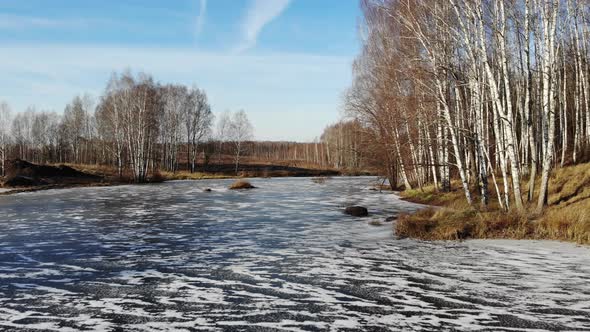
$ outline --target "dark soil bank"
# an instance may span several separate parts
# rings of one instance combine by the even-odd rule
[[[6,176],[3,187],[29,187],[53,185],[60,184],[85,184],[102,182],[102,177],[85,173],[64,165],[56,166],[38,165],[19,159],[8,161],[7,166]]]
[[[310,169],[299,167],[280,165],[250,164],[241,164],[239,167],[239,173],[244,176],[253,177],[282,177],[286,176],[293,177],[303,177],[326,176],[337,176],[341,173],[336,170]],[[235,175],[235,165],[231,164],[217,164],[213,165],[204,165],[201,170],[206,173],[228,175]]]

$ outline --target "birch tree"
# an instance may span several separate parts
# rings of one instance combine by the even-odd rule
[[[555,124],[555,88],[556,84],[555,79],[556,39],[556,29],[559,0],[546,1],[548,2],[543,1],[541,9],[542,15],[543,34],[542,65],[542,81],[543,85],[542,96],[543,114],[542,112],[543,135],[542,145],[543,147],[542,172],[541,177],[540,192],[537,207],[537,212],[541,212],[543,208],[547,203],[549,177],[552,166],[553,156]]]
[[[11,142],[11,127],[12,121],[11,114],[11,110],[9,106],[6,102],[0,102],[0,168],[1,166],[0,176],[5,176],[6,172],[5,166],[5,162],[7,158],[9,146]]]
[[[235,171],[238,175],[240,159],[245,149],[245,143],[248,141],[253,139],[253,128],[244,110],[239,110],[232,115],[229,125],[229,140],[233,147],[234,155]]]
[[[199,143],[210,131],[213,119],[213,115],[209,104],[205,92],[197,88],[193,88],[187,93],[186,102],[184,106],[184,118],[186,130],[187,144],[187,159],[190,164],[190,171],[194,172],[196,168],[197,149]]]

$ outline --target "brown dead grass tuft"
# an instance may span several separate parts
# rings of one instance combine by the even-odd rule
[[[252,189],[257,188],[254,186],[249,182],[245,180],[237,180],[228,188],[233,190],[240,189]]]
[[[567,241],[571,241],[584,244],[590,244],[590,199],[587,198],[582,200],[562,206],[554,207],[547,210],[543,216],[538,220],[537,231],[540,237]]]
[[[533,223],[524,216],[514,212],[480,212],[473,209],[459,210],[444,208],[436,210],[429,209],[410,215],[403,215],[396,224],[396,234],[401,237],[407,237],[416,238],[424,240],[454,240],[490,238],[516,238],[521,239],[534,237],[534,231]]]
[[[214,179],[221,179],[232,178],[229,176],[213,173],[193,172],[193,173],[185,171],[169,172],[165,171],[161,171],[162,176],[167,180],[191,180]]]
[[[402,215],[396,224],[396,232],[398,236],[416,238],[426,240],[459,240],[471,238],[551,239],[576,242],[583,244],[590,244],[590,163],[588,163],[554,170],[549,186],[549,205],[545,210],[544,214],[532,220],[533,213],[500,210],[495,196],[490,197],[490,205],[484,210],[479,210],[466,204],[458,183],[453,184],[454,190],[448,193],[436,192],[432,186],[402,192],[402,197],[407,200],[424,204],[442,206],[440,209],[426,209],[410,215]],[[536,200],[527,207],[528,211],[534,211]],[[474,202],[478,199],[474,192]]]
[[[167,179],[159,172],[157,171],[153,173],[149,179],[148,183],[149,182],[152,183],[161,183],[165,181]]]

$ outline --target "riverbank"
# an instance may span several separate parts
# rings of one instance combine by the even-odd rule
[[[438,207],[424,209],[412,214],[401,215],[396,224],[395,229],[397,236],[427,240],[499,239],[538,239],[567,241],[590,245],[590,163],[555,169],[550,181],[549,188],[549,205],[542,215],[535,215],[536,199],[528,205],[525,212],[518,212],[514,210],[504,211],[500,208],[496,194],[491,192],[490,205],[485,210],[467,205],[463,192],[458,183],[454,183],[452,192],[438,192],[433,186],[400,192],[400,196],[407,201]],[[478,201],[477,192],[473,190],[474,201]]]
[[[243,178],[299,177],[326,177],[343,175],[340,171],[332,169],[308,168],[285,165],[281,165],[257,163],[241,165],[239,173],[235,174],[235,166],[231,164],[210,165],[206,167],[200,167],[201,171],[194,172],[182,171],[173,172],[161,171],[154,174],[144,184],[150,184],[178,180],[199,180]],[[0,195],[7,195],[53,189],[62,189],[82,187],[98,187],[134,184],[131,176],[127,173],[120,177],[115,168],[102,165],[61,164],[52,166],[56,169],[65,166],[90,177],[67,177],[59,176],[41,179],[36,176],[26,175],[41,181],[33,185],[9,186],[0,186]],[[2,183],[7,179],[0,179]],[[38,165],[31,164],[34,168]]]
[[[341,170],[295,166],[287,164],[277,164],[254,162],[240,165],[238,173],[235,172],[235,165],[230,163],[202,165],[198,165],[196,172],[191,172],[184,170],[173,172],[159,170],[156,174],[152,175],[151,181],[158,182],[176,180],[192,180],[215,179],[238,178],[255,178],[278,177],[303,177],[326,176],[336,176],[344,174]],[[115,168],[107,166],[97,165],[88,165],[68,164],[66,165],[86,173],[101,176],[112,181],[116,181],[119,177]],[[130,175],[124,175],[123,182],[131,182]]]

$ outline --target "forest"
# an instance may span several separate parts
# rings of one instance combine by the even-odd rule
[[[361,150],[367,159],[378,165],[393,186],[409,189],[433,185],[440,192],[450,191],[452,183],[458,183],[468,204],[485,208],[493,197],[500,209],[523,211],[529,206],[540,213],[548,203],[548,185],[554,169],[589,161],[590,152],[590,97],[589,34],[590,4],[585,1],[563,0],[514,0],[506,1],[484,0],[362,0],[363,19],[360,28],[362,49],[353,66],[353,82],[345,97],[347,118],[341,122],[341,126],[356,124],[354,146],[348,144],[346,151]]]

